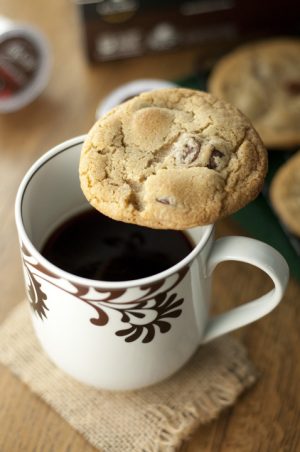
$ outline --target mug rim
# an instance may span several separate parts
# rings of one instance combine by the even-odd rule
[[[38,260],[42,265],[53,273],[61,278],[82,286],[93,287],[101,289],[122,289],[150,284],[166,278],[186,267],[202,250],[211,236],[214,228],[213,224],[202,226],[204,232],[200,240],[190,253],[185,257],[174,265],[163,271],[147,277],[125,281],[113,281],[97,280],[81,277],[68,272],[53,264],[40,253],[33,244],[27,233],[23,222],[22,213],[23,198],[27,187],[33,177],[43,165],[62,152],[66,151],[70,148],[83,143],[85,139],[86,135],[81,135],[65,141],[52,148],[35,161],[27,171],[24,176],[19,186],[16,197],[15,204],[15,219],[18,233],[24,244],[32,256]]]

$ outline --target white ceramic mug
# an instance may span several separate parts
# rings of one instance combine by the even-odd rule
[[[48,261],[39,252],[46,238],[62,221],[88,207],[79,185],[78,166],[81,147],[84,137],[78,137],[61,144],[48,152],[37,161],[26,174],[20,186],[16,201],[16,220],[20,242],[26,284],[34,328],[44,349],[55,364],[76,379],[99,388],[119,390],[135,389],[156,383],[170,376],[186,363],[200,345],[230,331],[253,322],[271,311],[281,301],[288,279],[288,267],[284,259],[276,250],[261,242],[246,237],[228,237],[213,241],[213,225],[191,229],[186,232],[195,245],[189,255],[169,269],[153,276],[137,280],[121,282],[110,282],[90,280],[65,272]],[[209,317],[211,274],[218,262],[234,260],[250,263],[264,270],[274,282],[274,287],[270,292],[255,300],[215,317]]]

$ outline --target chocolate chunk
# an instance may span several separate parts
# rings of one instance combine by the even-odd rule
[[[292,95],[300,95],[300,80],[293,80],[295,81],[290,81],[285,84],[285,87],[289,94]]]
[[[201,143],[193,136],[187,133],[183,133],[179,138],[172,146],[172,153],[175,157],[177,164],[186,164],[188,165],[194,162],[198,157],[201,151]]]
[[[174,203],[172,199],[166,197],[162,197],[160,198],[156,198],[156,201],[165,205],[174,205]]]
[[[214,149],[211,154],[209,161],[209,163],[205,166],[210,169],[216,169],[217,167],[216,157],[217,158],[222,158],[225,154],[220,151],[216,149]]]
[[[200,152],[201,146],[196,140],[192,140],[194,141],[191,141],[185,145],[180,153],[180,162],[182,163],[189,164],[195,161],[197,158]]]

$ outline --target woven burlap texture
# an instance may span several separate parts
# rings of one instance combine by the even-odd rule
[[[233,404],[240,393],[256,380],[256,371],[247,357],[244,347],[233,338],[224,337],[200,348],[188,364],[173,377],[159,384],[142,390],[130,392],[116,392],[102,391],[80,384],[64,374],[50,362],[37,341],[32,328],[28,307],[23,301],[10,315],[0,327],[0,361],[9,367],[12,371],[16,375],[89,441],[94,446],[104,452],[172,452],[178,450],[183,441],[202,423],[206,423],[216,417],[223,408]]]

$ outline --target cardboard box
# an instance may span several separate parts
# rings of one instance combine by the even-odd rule
[[[100,62],[137,56],[149,53],[159,52],[213,42],[221,42],[256,36],[263,36],[275,34],[294,34],[300,31],[299,21],[300,5],[299,0],[274,0],[270,2],[258,0],[180,0],[176,1],[164,0],[76,0],[82,24],[86,53],[90,62]]]

